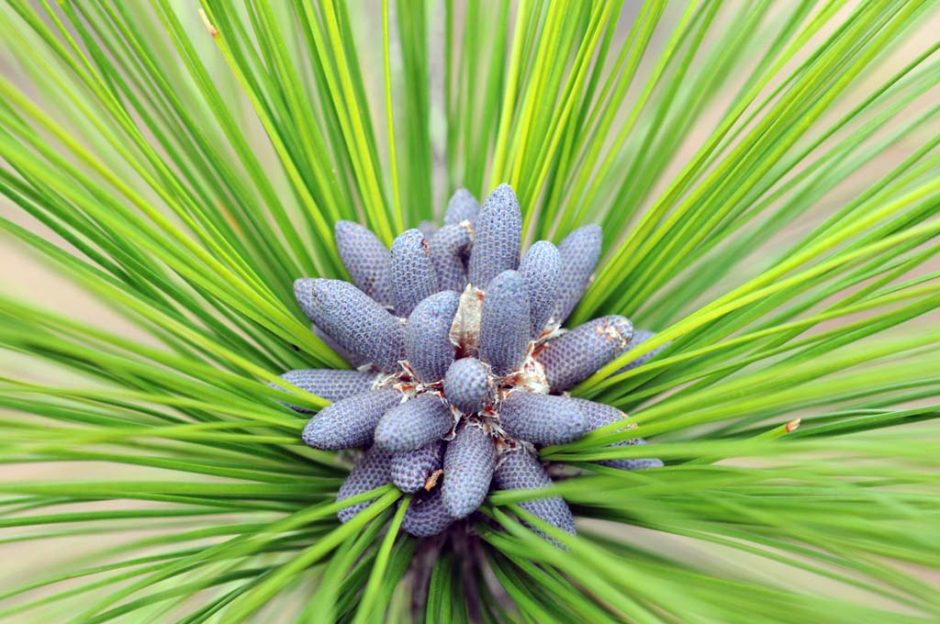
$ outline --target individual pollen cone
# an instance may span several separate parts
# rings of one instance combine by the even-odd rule
[[[450,403],[466,414],[474,413],[481,410],[489,392],[489,373],[486,365],[474,358],[463,358],[453,362],[449,368],[444,379],[444,393]]]
[[[356,223],[345,221],[338,221],[334,229],[336,246],[341,259],[356,286],[368,295],[383,304],[388,304],[392,302],[382,300],[381,296],[389,291],[387,287],[379,283],[389,278],[388,270],[391,260],[390,252],[381,241],[368,229]]]
[[[480,427],[470,424],[464,424],[459,428],[455,437],[448,445],[444,457],[444,480],[442,488],[442,494],[444,506],[448,513],[455,518],[464,518],[477,509],[486,497],[491,481],[496,459],[496,449],[492,438]]]
[[[469,248],[471,241],[470,232],[466,224],[459,224],[446,225],[436,232],[428,241],[431,260],[435,271],[438,287],[443,290],[463,291],[467,283],[467,275],[463,257]]]
[[[404,358],[404,327],[398,319],[359,289],[349,283],[337,280],[304,278],[294,282],[295,296],[307,316],[334,339],[341,347],[370,361],[384,371],[391,372],[399,368],[399,361]]]
[[[466,221],[475,222],[479,212],[479,203],[467,189],[463,188],[459,188],[454,193],[449,200],[444,219],[445,225],[453,225]]]
[[[430,259],[428,242],[418,229],[411,229],[402,233],[394,240],[391,250],[391,268],[393,303],[397,313],[404,316],[409,314],[419,302],[437,291],[437,279]]]
[[[342,501],[353,496],[369,491],[389,482],[389,468],[391,453],[376,447],[371,447],[362,457],[347,477],[340,488],[336,497],[337,501]],[[338,511],[338,516],[341,522],[345,523],[368,506],[370,502],[362,502],[344,508]]]
[[[520,243],[522,220],[518,199],[510,186],[503,184],[496,188],[486,199],[481,209],[474,228],[475,232],[474,244],[469,263],[469,278],[471,283],[478,288],[483,288],[495,277],[503,271],[516,269],[519,263]]]
[[[398,391],[390,389],[374,390],[338,401],[325,408],[312,417],[304,429],[302,436],[305,443],[311,447],[323,450],[337,450],[364,446],[371,443],[376,426],[383,414],[400,403],[402,396]]]
[[[543,489],[552,485],[552,481],[541,465],[537,458],[532,456],[524,447],[504,454],[494,474],[494,482],[496,489],[503,490],[526,489]],[[518,503],[520,507],[555,527],[571,534],[576,533],[572,514],[566,502],[560,496],[548,496],[542,498]]]
[[[584,414],[578,409],[577,404],[568,397],[540,394],[518,390],[509,394],[499,406],[500,426],[512,437],[540,445],[560,444],[570,442],[582,436],[589,431],[588,423]]]
[[[480,359],[490,365],[494,373],[499,376],[506,375],[518,369],[524,362],[528,346],[531,327],[529,319],[529,305],[524,282],[520,273],[513,270],[507,270],[496,276],[488,285],[483,303],[480,330]]]
[[[617,422],[623,422],[626,428],[629,424],[627,414],[612,406],[588,400],[571,398],[587,419],[590,432]],[[636,459],[623,459],[598,461],[597,463],[607,466],[626,470],[630,470],[663,467],[662,461],[655,458],[640,458]],[[615,447],[624,446],[643,445],[647,442],[640,437],[613,444]]]
[[[611,315],[592,320],[547,342],[536,355],[536,359],[544,368],[545,375],[552,392],[562,392],[569,389],[584,380],[625,351],[632,335],[633,327],[629,320],[621,316]]]
[[[449,332],[458,307],[460,296],[457,292],[443,291],[430,296],[419,303],[410,314],[405,330],[405,352],[408,363],[421,382],[430,383],[441,380],[454,360],[455,346],[450,342]]]
[[[440,439],[426,446],[410,451],[395,452],[392,457],[390,467],[390,477],[395,486],[405,493],[412,493],[424,488],[429,477],[442,466],[445,443]]]
[[[590,282],[592,274],[600,257],[602,241],[602,232],[598,225],[587,225],[574,231],[565,238],[558,247],[561,258],[562,267],[554,318],[557,323],[562,325],[581,298]]]
[[[403,531],[415,537],[429,537],[440,533],[456,520],[448,514],[442,499],[441,488],[437,488],[430,493],[416,495],[412,500],[404,516],[401,527]]]
[[[540,335],[550,319],[552,315],[558,290],[561,270],[561,258],[558,249],[551,243],[547,241],[538,241],[530,247],[522,259],[519,270],[524,280],[530,308],[531,338],[536,338]]]
[[[305,391],[332,402],[338,401],[370,390],[376,378],[376,374],[350,370],[320,369],[297,369],[282,374],[279,378]],[[294,407],[298,412],[310,411]]]
[[[422,447],[446,435],[454,425],[453,415],[441,398],[434,394],[424,394],[394,407],[383,415],[375,427],[375,443],[382,448],[396,452],[414,450]]]
[[[621,372],[639,367],[647,363],[659,354],[668,345],[663,345],[631,361],[616,371]],[[629,350],[651,338],[656,335],[656,332],[643,329],[637,329],[634,333],[626,350]]]

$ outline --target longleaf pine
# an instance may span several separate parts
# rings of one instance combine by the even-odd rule
[[[940,260],[940,3],[934,0],[362,0],[0,0],[0,622],[264,623],[923,623],[940,621]]]

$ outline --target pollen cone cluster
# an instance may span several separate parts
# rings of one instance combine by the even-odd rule
[[[387,249],[370,230],[350,222],[336,223],[336,245],[353,283],[328,279],[300,279],[295,282],[295,298],[313,324],[313,331],[358,369],[353,371],[311,369],[286,372],[282,379],[333,402],[310,419],[302,434],[305,444],[320,450],[363,449],[363,454],[338,493],[339,501],[390,482],[414,497],[401,526],[419,538],[436,534],[477,510],[491,489],[533,489],[549,487],[552,479],[537,455],[540,446],[573,442],[593,430],[623,420],[627,415],[611,406],[569,397],[566,392],[650,334],[635,331],[628,318],[607,315],[569,330],[560,329],[589,284],[601,251],[601,229],[593,224],[574,231],[558,245],[538,240],[522,255],[520,248],[522,218],[516,194],[507,184],[495,189],[481,205],[463,188],[451,198],[442,227],[407,230]],[[574,533],[573,517],[563,498],[551,496],[521,504],[526,510],[561,530]],[[624,469],[650,468],[663,465],[657,458],[603,461],[606,466]],[[366,506],[362,504],[345,507],[339,515],[344,523]],[[636,438],[620,444],[645,444]]]

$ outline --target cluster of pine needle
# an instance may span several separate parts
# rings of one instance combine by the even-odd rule
[[[940,568],[937,450],[940,385],[940,105],[940,24],[936,0],[745,2],[710,0],[591,1],[235,0],[0,0],[0,463],[0,622],[108,622],[747,622],[908,623],[940,620],[934,572]],[[497,324],[514,338],[495,351],[449,362],[411,354],[445,397],[446,367],[477,358],[451,392],[461,422],[490,426],[491,440],[522,449],[544,488],[493,486],[450,510],[465,517],[434,536],[417,538],[402,529],[407,510],[429,496],[389,483],[337,500],[356,453],[304,445],[304,427],[329,410],[330,398],[303,390],[285,371],[355,369],[311,324],[293,295],[297,277],[333,284],[353,280],[333,233],[341,222],[369,229],[382,247],[409,252],[459,188],[482,200],[506,182],[518,197],[518,250],[547,253],[575,232],[595,232],[601,245],[593,279],[570,303],[559,340],[598,319],[628,318],[646,339],[624,339],[614,354],[537,398],[606,406],[630,418],[537,444],[495,427],[513,410],[507,379],[530,364],[557,307],[519,304]],[[519,293],[527,265],[502,265],[474,288]],[[507,392],[498,420],[469,388],[479,371]],[[389,303],[398,318],[441,311],[418,307],[436,294],[406,288]],[[618,469],[654,457],[653,470]],[[514,333],[525,310],[532,334]]]

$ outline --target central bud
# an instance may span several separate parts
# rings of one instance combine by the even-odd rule
[[[365,452],[338,493],[339,501],[389,482],[414,497],[401,526],[415,536],[432,536],[478,509],[491,489],[546,488],[552,481],[538,458],[539,447],[575,441],[593,430],[627,418],[614,407],[569,397],[566,392],[631,347],[633,326],[624,316],[604,316],[570,330],[560,329],[588,285],[601,251],[601,231],[594,225],[575,230],[558,247],[547,241],[536,242],[520,257],[522,218],[516,195],[507,184],[495,189],[481,208],[467,191],[458,191],[450,202],[443,227],[408,230],[396,238],[389,251],[366,228],[345,221],[336,224],[337,248],[356,286],[336,280],[303,278],[295,283],[296,298],[314,325],[314,331],[360,369],[356,371],[293,370],[283,377],[297,386],[335,402],[312,418],[302,433],[305,443],[322,451],[364,447]],[[575,532],[572,514],[561,497],[549,496],[520,505],[563,531]],[[607,466],[629,469],[662,465],[658,460],[607,460]],[[344,522],[366,507],[364,503],[346,507],[338,514]],[[644,443],[637,438],[621,444]]]

